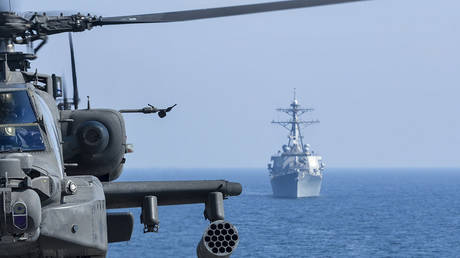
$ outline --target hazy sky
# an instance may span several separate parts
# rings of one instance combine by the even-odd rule
[[[149,103],[164,107],[177,103],[177,108],[162,121],[156,116],[126,115],[128,141],[135,145],[135,153],[127,155],[127,167],[265,167],[270,158],[287,140],[287,130],[269,124],[271,120],[284,118],[273,109],[288,106],[292,97],[292,88],[297,88],[300,104],[317,109],[304,119],[318,118],[322,123],[304,130],[305,139],[323,158],[329,167],[453,167],[460,167],[460,101],[460,50],[460,2],[453,0],[376,0],[367,2],[179,23],[104,27],[74,35],[81,96],[91,95],[92,107],[139,108]],[[87,0],[73,1],[24,1],[22,10],[78,10],[106,16],[178,10],[247,3],[255,1],[180,0],[154,1],[141,0],[121,1],[105,0],[91,1]],[[33,64],[40,72],[66,74],[69,85],[71,81],[66,35],[52,37],[39,55],[40,59]]]

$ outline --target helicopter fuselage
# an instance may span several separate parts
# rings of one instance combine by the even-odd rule
[[[144,225],[144,233],[158,231],[158,206],[198,203],[205,203],[205,217],[214,223],[223,223],[233,228],[238,240],[236,228],[224,220],[223,199],[229,196],[239,195],[242,190],[241,185],[222,180],[154,182],[113,182],[121,173],[127,151],[125,126],[121,112],[109,109],[94,109],[70,110],[57,99],[63,95],[60,77],[20,71],[10,71],[6,65],[0,72],[3,81],[0,86],[0,257],[105,257],[109,243],[129,241],[132,234],[134,219],[130,212],[114,213],[107,210],[111,209],[139,207],[143,209],[141,221]],[[212,250],[201,241],[198,248],[200,257],[215,253],[232,253],[237,244],[224,250]]]
[[[11,81],[7,83],[0,83],[0,156],[0,163],[2,167],[1,176],[0,203],[3,208],[0,212],[1,223],[0,256],[40,255],[49,256],[61,256],[106,255],[107,243],[105,197],[101,182],[95,176],[68,176],[64,174],[64,167],[61,131],[59,124],[62,123],[54,98],[44,91],[38,89],[30,83]]]

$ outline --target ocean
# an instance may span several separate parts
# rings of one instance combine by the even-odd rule
[[[321,196],[312,198],[284,199],[272,197],[268,174],[265,169],[176,169],[126,170],[120,180],[174,180],[223,179],[239,182],[243,185],[243,192],[241,196],[231,198],[225,201],[225,218],[238,228],[240,236],[240,245],[231,257],[460,257],[460,169],[396,169],[325,169]],[[144,234],[139,219],[141,209],[128,209],[135,214],[135,226],[131,241],[109,245],[108,257],[196,257],[196,246],[208,224],[203,217],[204,205],[200,204],[179,206],[163,206],[159,207],[160,227],[159,233]]]

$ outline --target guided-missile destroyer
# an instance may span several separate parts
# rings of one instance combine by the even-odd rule
[[[311,149],[309,144],[304,144],[300,129],[301,127],[305,127],[319,122],[318,120],[304,121],[298,119],[303,114],[314,110],[310,108],[301,108],[299,104],[294,90],[294,99],[289,108],[285,109],[283,107],[276,110],[290,115],[291,119],[287,121],[272,121],[273,124],[278,124],[289,130],[288,144],[282,146],[282,151],[271,157],[271,161],[268,165],[272,188],[274,196],[279,197],[291,197],[293,198],[319,196],[320,192],[323,175],[324,164],[321,157],[315,154]]]

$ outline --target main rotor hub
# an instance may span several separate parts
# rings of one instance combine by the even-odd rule
[[[27,71],[30,67],[30,61],[28,60],[33,60],[37,58],[36,55],[28,53],[18,52],[0,52],[0,62],[7,62],[7,63],[9,70],[13,71],[18,70],[23,71]]]
[[[56,16],[47,16],[46,13],[38,14],[40,13],[27,13],[22,16],[20,16],[14,13],[6,12],[0,12],[0,39],[10,40],[16,44],[27,44],[37,40],[46,40],[46,37],[50,35],[67,32],[79,32],[90,29],[101,19],[95,16],[78,14],[67,16],[62,15]]]

